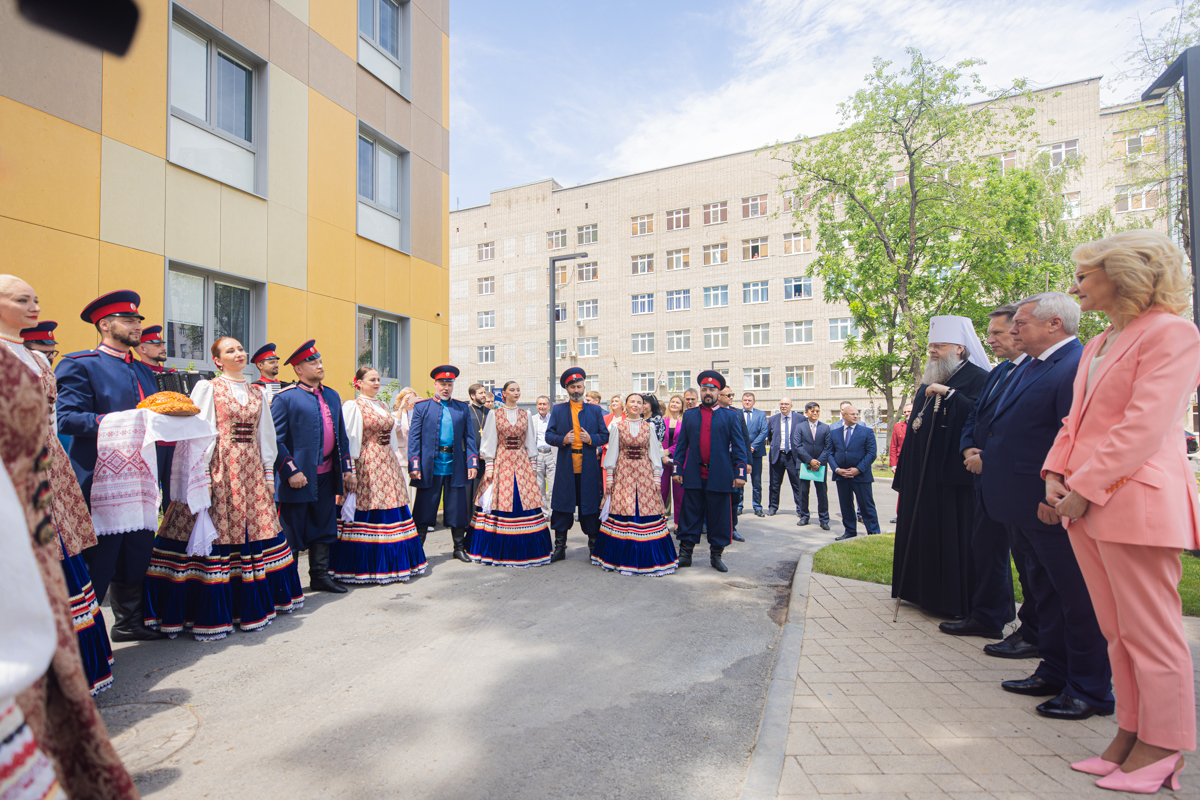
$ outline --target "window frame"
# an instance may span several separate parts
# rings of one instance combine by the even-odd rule
[[[815,388],[815,365],[796,365],[792,366],[785,366],[785,389],[811,389]],[[808,378],[808,383],[803,379]]]
[[[702,246],[703,262],[703,266],[713,266],[728,263],[728,242],[721,242]],[[720,260],[712,260],[712,254],[718,254],[721,256]]]
[[[831,363],[830,368],[830,388],[854,388],[854,380],[853,370],[849,368],[839,369]],[[838,376],[839,382],[834,381],[834,376]]]
[[[671,290],[666,291],[666,312],[690,311],[690,287],[685,289]]]
[[[675,209],[665,212],[666,216],[666,227],[667,231],[682,230],[690,228],[690,206],[685,208]]]
[[[477,262],[489,261],[495,259],[495,240],[489,242],[477,244]]]
[[[360,304],[357,308],[356,326],[362,316],[370,316],[372,320],[372,350],[370,367],[380,371],[381,379],[385,385],[395,384],[400,387],[410,383],[410,355],[409,318],[407,317]],[[380,338],[380,322],[395,323],[397,338],[395,376],[383,377],[378,361],[378,353]],[[356,330],[356,363],[360,357],[357,351],[358,343]],[[358,368],[364,364],[356,364]]]
[[[599,357],[599,336],[592,336],[590,337],[576,337],[576,352],[578,358],[594,358]],[[584,353],[584,344],[587,344],[592,352]]]
[[[355,14],[356,62],[391,89],[411,102],[412,13],[410,0],[396,0],[398,17],[397,24],[397,42],[398,52],[395,56],[384,48],[378,38],[379,0],[373,0],[372,32],[369,36],[362,31],[361,1],[355,0]],[[363,44],[369,46],[371,54],[377,54],[397,70],[398,74],[388,75],[386,67],[374,65],[370,56],[364,58]]]
[[[729,348],[729,330],[728,326],[712,326],[714,327],[703,328],[703,350],[721,350]],[[719,337],[721,344],[710,344],[714,337]]]
[[[411,167],[409,150],[360,120],[358,126],[355,148],[356,234],[403,253],[410,253],[411,217]],[[397,209],[393,210],[378,201],[378,185],[374,185],[376,198],[368,198],[358,193],[359,185],[358,148],[362,139],[372,140],[375,149],[372,161],[373,181],[378,181],[379,150],[384,150],[395,156],[397,163],[396,187]],[[373,231],[363,225],[364,214],[369,217],[372,210],[398,221],[398,240],[394,243],[373,235]],[[494,259],[495,240],[491,244]],[[361,206],[365,206],[371,211],[365,211]]]
[[[640,236],[649,235],[654,233],[654,214],[635,215],[631,217],[631,236]]]
[[[477,364],[495,364],[496,362],[495,345],[477,345]],[[488,354],[489,358],[485,361],[484,356],[485,352]]]
[[[636,393],[651,393],[655,390],[654,383],[654,372],[633,372],[631,375],[632,391]],[[645,381],[649,381],[649,386],[647,389]]]
[[[690,352],[691,348],[691,328],[685,329],[667,330],[665,335],[668,353],[677,352]],[[685,346],[675,346],[677,342]]]
[[[548,250],[552,251],[566,248],[567,244],[566,229],[546,231]],[[561,244],[554,244],[558,237],[561,237]]]
[[[743,368],[743,381],[745,390],[767,390],[771,389],[771,367],[747,367]]]
[[[631,355],[655,354],[655,332],[646,332],[632,333],[630,338],[631,348]]]
[[[665,256],[667,266],[665,271],[676,271],[690,269],[690,247],[684,247],[666,251]],[[671,266],[678,260],[679,266]]]
[[[654,313],[654,301],[655,293],[640,293],[631,295],[632,304],[631,305],[631,315],[637,315],[650,314]],[[639,311],[637,309],[640,300],[643,310]]]
[[[631,256],[631,276],[645,275],[654,273],[654,253],[640,254]]]
[[[761,194],[741,198],[742,214],[742,219],[752,219],[766,216],[767,194]]]
[[[496,292],[496,276],[486,276],[477,278],[477,296],[483,296],[494,295]],[[484,292],[485,284],[488,290]]]
[[[783,255],[792,255],[813,253],[813,243],[812,239],[800,232],[788,232],[783,235],[784,246]],[[796,249],[795,244],[797,241],[801,242],[801,249]]]
[[[769,236],[761,236],[742,240],[742,260],[744,261],[765,259],[769,257],[768,242]],[[756,256],[753,252],[754,248],[758,248],[759,252]]]
[[[1130,184],[1118,186],[1114,201],[1114,211],[1119,214],[1157,210],[1158,206],[1158,196],[1161,190],[1161,185]],[[1141,198],[1141,205],[1134,208],[1131,201],[1135,197]],[[1148,195],[1153,195],[1154,205],[1146,205],[1145,199]],[[1126,204],[1127,208],[1121,209],[1122,201]]]
[[[793,345],[811,344],[815,343],[815,320],[795,320],[793,321],[785,321],[784,326],[784,344]],[[807,332],[807,339],[798,339],[796,335],[797,331],[803,332]]]
[[[594,320],[599,318],[598,298],[592,298],[594,299],[576,300],[577,312],[577,320]],[[585,311],[595,313],[589,313],[585,314]]]
[[[714,225],[727,223],[728,219],[728,201],[719,201],[702,205],[702,209],[704,226]],[[712,219],[711,217],[713,212],[719,212],[720,219]]]
[[[582,245],[598,243],[598,223],[586,224],[588,225],[577,226],[577,244]]]
[[[761,304],[769,302],[769,280],[755,281],[743,282],[742,287],[743,292],[742,304]],[[757,293],[759,299],[753,299]]]
[[[784,279],[784,293],[783,300],[786,302],[793,300],[813,299],[812,286],[812,276],[797,276]],[[807,294],[797,295],[795,290],[798,285],[807,287]],[[791,295],[789,298],[789,291]]]
[[[209,363],[210,348],[215,338],[216,326],[215,285],[219,283],[250,291],[247,327],[249,341],[241,343],[251,353],[267,339],[267,284],[244,276],[205,268],[201,266],[173,259],[165,259],[163,300],[165,337],[169,339],[172,333],[170,329],[171,298],[171,273],[175,272],[204,280],[203,310],[204,318],[203,325],[204,331],[201,349],[204,363]],[[190,364],[200,360],[171,356],[169,351],[165,366],[185,371]]]
[[[723,308],[729,306],[729,297],[728,284],[722,285],[707,286],[702,288],[703,300],[703,308],[707,309],[712,308]],[[710,297],[725,301],[721,303],[710,303]]]
[[[770,345],[770,322],[766,323],[751,323],[743,324],[743,347],[749,348],[754,347],[765,347]]]
[[[576,277],[577,283],[588,282],[593,282],[598,280],[598,262],[592,261],[578,264],[576,268]],[[586,274],[590,274],[590,277],[585,277]]]
[[[483,310],[477,312],[477,330],[496,330],[496,310]],[[489,320],[491,324],[486,326],[483,325],[485,318]]]
[[[857,327],[854,321],[853,317],[840,317],[836,318],[829,318],[829,342],[844,342],[854,338],[858,335]],[[834,338],[834,327],[836,323],[839,327],[839,335],[843,327],[847,331],[845,335],[838,338]],[[845,325],[841,325],[844,321]]]
[[[674,394],[681,394],[691,387],[692,379],[692,374],[691,370],[668,370],[666,374],[666,392]]]

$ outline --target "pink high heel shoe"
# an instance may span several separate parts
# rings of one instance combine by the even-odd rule
[[[1097,786],[1106,789],[1135,793],[1151,794],[1157,792],[1164,784],[1174,791],[1180,788],[1179,775],[1184,765],[1179,751],[1159,761],[1137,770],[1128,773],[1117,770],[1096,781]]]
[[[1080,772],[1103,777],[1106,776],[1119,769],[1119,764],[1105,760],[1101,757],[1094,757],[1083,761],[1070,764],[1072,769]]]

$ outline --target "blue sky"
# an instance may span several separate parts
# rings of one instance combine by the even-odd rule
[[[487,203],[490,191],[552,176],[566,186],[753,148],[838,127],[837,105],[860,87],[875,55],[903,63],[903,47],[916,45],[929,57],[952,62],[972,56],[989,62],[978,70],[986,83],[999,88],[1022,76],[1041,86],[1103,75],[1102,103],[1121,102],[1141,90],[1139,84],[1114,82],[1136,35],[1139,15],[1150,32],[1167,20],[1166,0],[1021,2],[1012,0],[745,0],[735,3],[671,0],[584,2],[451,0],[451,209]]]

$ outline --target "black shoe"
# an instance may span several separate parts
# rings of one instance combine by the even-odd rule
[[[428,533],[422,532],[418,534],[419,542],[421,546],[422,550],[424,550],[427,534]]]
[[[772,509],[771,509],[766,512],[767,517],[768,516],[772,516],[776,515],[777,511],[778,510]]]
[[[554,548],[551,557],[551,563],[567,559],[565,551],[568,535],[566,531],[560,532],[555,530],[554,539]]]
[[[895,524],[898,522],[898,518],[893,518],[890,520],[890,524]]]
[[[695,543],[683,540],[680,544],[678,559],[678,568],[692,567],[692,555],[695,547]]]
[[[831,529],[829,523],[827,522],[821,522],[819,527],[823,530],[828,531]]]
[[[108,596],[114,620],[109,639],[116,642],[156,640],[168,638],[166,634],[145,626],[143,608],[143,586],[140,581],[135,583],[124,583],[110,582],[108,592]]]
[[[1051,684],[1035,675],[1026,679],[1005,681],[1001,682],[1001,688],[1013,693],[1031,696],[1049,696],[1060,695],[1064,686]]]
[[[841,541],[854,538],[858,535],[855,533],[851,533],[847,532],[835,538],[835,541]]]
[[[762,509],[754,509],[754,514],[759,517],[763,517],[764,513]]]
[[[1013,633],[1002,642],[985,645],[982,651],[988,655],[1001,658],[1016,659],[1036,658],[1039,654],[1037,647],[1023,639],[1019,633]]]
[[[594,549],[596,541],[596,536],[588,536],[588,546],[589,558],[594,554]]]
[[[724,548],[714,546],[710,546],[710,565],[719,572],[725,573],[729,571],[728,567],[723,562],[721,558]]]
[[[313,543],[309,548],[308,558],[309,563],[310,588],[314,591],[325,591],[333,593],[346,593],[348,589],[335,581],[328,573],[330,559],[331,547],[330,543]]]
[[[955,622],[944,622],[939,625],[939,630],[944,633],[957,636],[978,636],[997,640],[1004,639],[1003,630],[992,629],[972,618],[969,617],[961,621]]]
[[[745,542],[745,540],[736,530],[732,530],[732,540],[736,542]]]
[[[457,530],[452,530],[452,534],[453,550],[452,557],[464,563],[473,563],[466,551],[467,541],[467,535],[465,531]]]
[[[1049,718],[1063,720],[1085,720],[1095,715],[1108,716],[1113,713],[1113,709],[1103,710],[1077,698],[1062,693],[1057,696],[1037,706],[1036,711],[1041,715]]]
[[[805,526],[811,523],[809,517],[802,517],[797,521],[797,526]]]

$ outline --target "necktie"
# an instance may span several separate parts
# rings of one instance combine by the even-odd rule
[[[788,432],[788,425],[789,419],[785,416],[781,421],[781,452],[785,453],[788,452],[788,447],[790,439]]]
[[[848,446],[853,428],[853,426],[845,426],[845,444]]]
[[[1032,374],[1042,362],[1036,358],[1032,358],[1021,372],[1001,399],[1003,401],[1016,394],[1028,381]]]
[[[989,403],[992,398],[1002,396],[1003,391],[1016,368],[1013,362],[1009,361],[1002,367],[1005,371],[997,380],[988,397]]]

